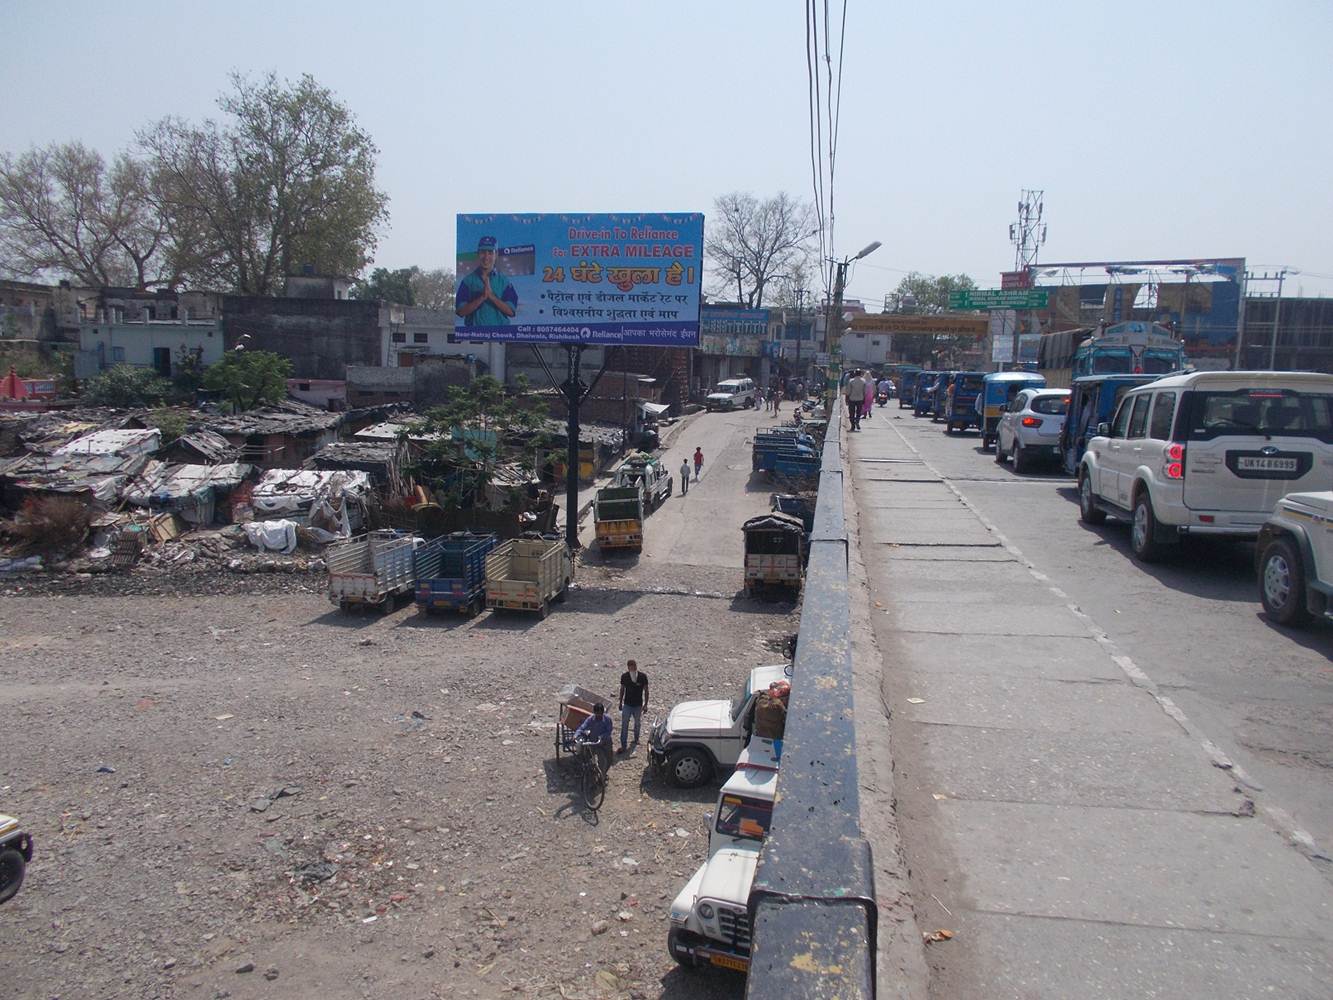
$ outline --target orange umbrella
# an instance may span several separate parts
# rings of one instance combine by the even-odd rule
[[[15,368],[12,365],[7,376],[0,380],[0,398],[22,399],[28,396],[29,392],[25,383],[18,376]]]

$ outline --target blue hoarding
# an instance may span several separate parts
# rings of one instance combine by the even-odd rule
[[[694,213],[645,213],[641,214],[473,214],[457,216],[457,280],[455,333],[461,338],[520,342],[608,344],[697,347],[703,255],[703,215]]]

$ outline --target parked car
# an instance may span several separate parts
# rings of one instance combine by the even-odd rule
[[[1333,374],[1279,372],[1197,372],[1163,377],[1126,393],[1111,423],[1102,425],[1088,444],[1077,473],[1081,520],[1099,524],[1110,514],[1132,522],[1131,547],[1136,558],[1149,563],[1186,533],[1255,538],[1285,493],[1321,490],[1333,481]]]
[[[750,378],[735,378],[719,382],[713,391],[705,397],[705,409],[710,412],[717,410],[731,410],[754,407],[755,403],[755,384]]]
[[[1315,493],[1292,493],[1283,497],[1260,531],[1256,553],[1256,565],[1261,601],[1269,618],[1283,625],[1303,625],[1316,618],[1333,619],[1333,490]]]
[[[33,853],[32,838],[22,828],[15,818],[0,813],[0,903],[7,902],[16,895],[22,884],[27,864],[31,861]]]
[[[1016,393],[1024,388],[1040,388],[1046,385],[1046,378],[1039,374],[1014,371],[987,374],[984,378],[982,390],[975,403],[980,421],[983,450],[988,450],[995,445],[996,432],[1000,418]]]
[[[1029,471],[1033,463],[1040,460],[1053,461],[1058,458],[1060,437],[1067,415],[1070,392],[1065,389],[1053,390],[1028,388],[1018,392],[1002,414],[996,429],[995,462],[1002,463],[1012,455],[1015,472],[1022,473]]]

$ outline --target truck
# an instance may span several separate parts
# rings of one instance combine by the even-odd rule
[[[744,972],[749,968],[751,937],[748,898],[763,842],[770,827],[778,777],[778,755],[773,741],[757,738],[742,752],[732,776],[721,787],[714,812],[709,815],[708,857],[671,903],[667,948],[673,959],[685,967],[712,966]]]
[[[650,513],[658,508],[673,494],[673,480],[669,471],[664,468],[660,462],[645,454],[639,454],[628,458],[617,471],[614,482],[616,486],[627,487],[637,485],[643,489],[645,514]]]
[[[416,584],[415,600],[419,609],[428,614],[441,610],[459,611],[469,617],[475,616],[485,606],[485,557],[499,543],[496,534],[476,534],[468,532],[455,532],[426,542],[417,548],[414,557]]]
[[[421,539],[393,530],[377,530],[330,546],[326,558],[328,570],[328,597],[343,612],[352,607],[374,607],[383,612],[388,610],[400,595],[412,593],[415,583],[413,554]]]
[[[753,668],[737,698],[688,701],[675,705],[665,717],[654,721],[649,736],[649,763],[676,787],[691,788],[704,784],[714,776],[735,767],[753,732],[756,699],[775,681],[790,680],[790,664],[779,664]]]
[[[525,536],[507,541],[493,549],[485,558],[485,595],[487,608],[534,611],[541,617],[548,615],[551,603],[564,601],[574,574],[573,559],[568,545],[557,536],[525,534]]]
[[[614,485],[598,490],[594,496],[593,511],[596,541],[602,551],[622,549],[638,552],[643,548],[644,493],[640,484],[626,486]]]
[[[815,449],[813,439],[806,435],[760,432],[755,435],[752,452],[752,471],[774,474],[811,477],[818,474],[820,465],[819,453]]]

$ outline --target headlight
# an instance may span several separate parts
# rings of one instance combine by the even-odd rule
[[[705,920],[712,920],[714,916],[714,909],[709,903],[701,903],[698,907],[698,912],[701,918]]]

